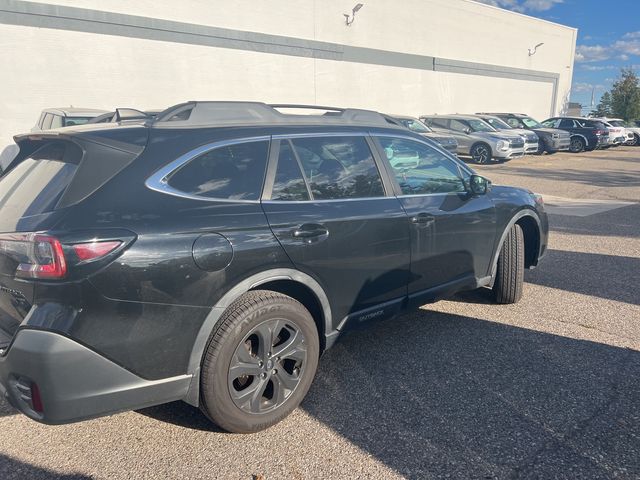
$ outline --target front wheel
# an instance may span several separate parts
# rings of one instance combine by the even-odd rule
[[[497,265],[496,276],[493,287],[493,295],[496,303],[507,304],[517,303],[521,299],[523,291],[525,257],[524,259],[525,248],[523,232],[520,226],[516,224],[512,228],[507,235],[500,252]]]
[[[474,163],[479,164],[485,164],[491,161],[492,157],[491,149],[488,145],[484,144],[477,144],[472,147],[470,153]]]
[[[319,337],[314,321],[307,309],[293,298],[276,292],[256,290],[247,293],[234,302],[223,315],[217,328],[210,338],[203,360],[201,375],[201,409],[214,422],[225,430],[236,433],[248,433],[260,431],[282,420],[298,406],[306,394],[313,380],[317,368],[319,353]]]

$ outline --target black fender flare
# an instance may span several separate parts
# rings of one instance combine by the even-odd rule
[[[184,401],[195,406],[199,406],[199,377],[202,358],[209,338],[227,307],[248,291],[266,283],[277,280],[290,280],[302,284],[311,290],[316,296],[323,310],[324,330],[327,347],[333,343],[339,332],[332,327],[332,315],[329,300],[324,290],[318,282],[309,275],[296,269],[286,268],[279,268],[264,271],[253,275],[241,281],[228,291],[222,297],[211,310],[205,319],[198,333],[190,354],[187,372],[192,378],[190,387]]]
[[[516,213],[511,219],[504,229],[492,257],[490,275],[491,280],[488,286],[492,287],[495,280],[497,269],[497,264],[500,252],[509,232],[519,220],[525,217],[532,217],[536,222],[539,234],[541,236],[542,230],[540,219],[537,213],[533,210],[529,208],[523,208]],[[538,256],[541,254],[538,250]]]

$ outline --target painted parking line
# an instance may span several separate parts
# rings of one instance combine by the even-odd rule
[[[613,200],[577,199],[548,195],[542,195],[544,199],[545,209],[550,214],[574,216],[584,217],[636,204],[633,202],[625,202]]]

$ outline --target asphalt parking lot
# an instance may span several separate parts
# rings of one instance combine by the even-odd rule
[[[318,375],[302,406],[283,422],[260,435],[231,435],[219,432],[196,409],[177,403],[72,425],[53,427],[36,424],[0,402],[0,479],[49,478],[83,479],[168,478],[379,478],[640,478],[640,171],[640,148],[624,147],[613,150],[573,155],[529,156],[506,163],[476,168],[494,182],[526,187],[546,196],[551,225],[550,250],[539,268],[526,274],[524,299],[517,305],[493,305],[485,291],[470,292],[423,308],[417,312],[350,333],[321,359]]]

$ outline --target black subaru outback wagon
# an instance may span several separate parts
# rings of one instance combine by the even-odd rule
[[[466,289],[491,287],[498,303],[518,302],[522,294],[523,268],[535,267],[546,248],[548,228],[540,197],[524,189],[494,186],[428,139],[389,123],[376,111],[331,109],[322,114],[290,115],[280,106],[239,102],[192,102],[172,107],[151,120],[82,126],[15,137],[21,151],[0,181],[0,269],[0,390],[18,410],[35,420],[55,425],[180,399],[199,407],[219,426],[233,432],[254,432],[280,421],[300,403],[312,383],[320,355],[350,326],[393,315]]]

